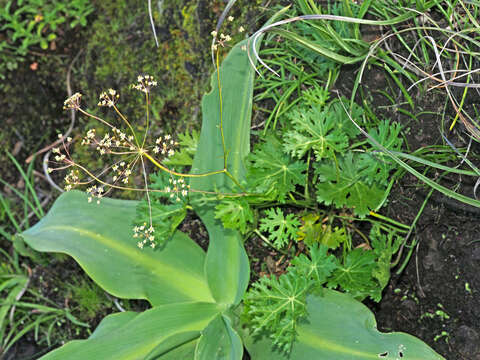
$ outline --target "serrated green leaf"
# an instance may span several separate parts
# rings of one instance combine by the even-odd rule
[[[317,107],[313,107],[307,111],[295,111],[289,114],[289,118],[293,125],[295,130],[286,132],[284,136],[284,150],[288,153],[297,158],[302,158],[312,148],[318,161],[327,158],[332,158],[334,154],[343,152],[349,147],[348,137],[339,129],[335,118],[329,114],[328,110]]]
[[[280,276],[278,279],[274,277],[270,278],[265,276],[256,281],[247,293],[244,300],[245,310],[245,315],[248,320],[248,324],[253,330],[254,335],[258,335],[267,332],[272,340],[274,344],[286,352],[290,351],[291,347],[296,335],[297,320],[306,315],[306,296],[309,289],[309,281],[304,277],[298,277],[290,273],[287,273]]]
[[[356,160],[350,151],[345,156],[338,158],[338,169],[333,162],[326,163],[326,162],[316,165],[315,171],[319,178],[316,185],[317,193],[317,200],[328,205],[333,204],[338,208],[347,207],[352,208],[357,215],[362,217],[367,215],[371,209],[375,208],[380,204],[383,199],[384,191],[374,184],[369,185],[365,182],[365,178],[369,175],[368,165],[363,164]]]
[[[155,230],[154,234],[156,243],[161,246],[165,244],[165,242],[171,238],[177,228],[186,216],[186,204],[182,202],[175,204],[162,204],[157,201],[155,202],[151,202],[151,209],[148,203],[144,198],[137,207],[137,215],[133,224],[149,224],[151,214],[152,224]]]
[[[221,220],[225,228],[228,228],[240,231],[243,235],[246,232],[248,224],[254,221],[253,213],[248,202],[245,198],[229,198],[224,200],[216,206],[215,218]]]
[[[302,158],[308,151],[312,149],[316,157],[317,161],[334,157],[336,153],[342,153],[346,151],[350,145],[349,140],[353,139],[359,132],[352,124],[339,101],[337,99],[326,105],[313,105],[310,107],[292,111],[287,116],[293,125],[293,130],[285,132],[284,139],[284,147],[285,151],[295,157]],[[361,118],[363,111],[358,106],[354,106],[352,110],[352,117],[356,119]]]
[[[260,220],[260,230],[269,233],[268,239],[272,241],[273,245],[279,249],[287,245],[292,240],[296,238],[300,223],[296,217],[292,214],[289,214],[285,217],[282,210],[278,208],[272,208],[265,211],[266,216]]]
[[[395,163],[381,152],[374,152],[375,146],[372,150],[360,155],[358,160],[364,168],[368,169],[370,171],[365,174],[365,182],[369,184],[379,184],[386,185],[388,182],[390,172],[398,167],[396,163]],[[371,128],[368,132],[370,136],[381,144],[386,148],[393,151],[399,151],[403,143],[403,139],[400,133],[402,129],[401,125],[395,122],[391,123],[387,120],[380,123],[377,127]],[[370,139],[369,143],[373,143]]]
[[[293,267],[291,271],[297,276],[304,277],[313,280],[316,287],[322,286],[327,280],[332,273],[338,266],[336,258],[332,255],[327,254],[328,246],[316,244],[309,248],[310,252],[310,258],[303,254],[300,255],[292,260],[291,264]]]
[[[345,258],[343,264],[339,264],[337,268],[328,282],[328,286],[332,288],[339,286],[344,290],[356,298],[361,300],[367,296],[369,296],[376,301],[380,301],[382,289],[380,287],[373,277],[373,272],[377,265],[376,261],[376,257],[373,251],[369,251],[358,248],[347,253]]]
[[[340,228],[336,227],[332,229],[331,225],[318,222],[320,216],[310,213],[302,217],[303,225],[299,228],[297,241],[304,241],[304,243],[311,246],[317,243],[323,244],[332,249],[336,249],[342,243],[347,240],[347,235],[344,228]]]
[[[392,257],[398,250],[403,240],[403,238],[391,232],[385,234],[381,232],[378,226],[373,226],[370,232],[370,242],[377,259],[377,267],[373,270],[372,275],[379,283],[382,290],[388,283],[390,279],[390,273]]]
[[[271,196],[278,201],[283,202],[289,192],[294,191],[296,185],[303,184],[305,181],[306,164],[301,161],[295,161],[287,155],[283,153],[280,141],[275,136],[268,136],[265,141],[257,145],[255,151],[248,156],[249,164],[247,178],[249,184],[249,188],[254,192],[262,192]]]

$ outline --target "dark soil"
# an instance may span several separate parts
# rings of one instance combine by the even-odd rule
[[[480,258],[479,209],[461,203],[436,192],[427,198],[429,189],[413,176],[408,174],[397,182],[389,198],[389,203],[382,213],[405,224],[412,224],[423,203],[427,201],[425,208],[422,212],[412,237],[416,242],[408,265],[400,275],[395,275],[396,267],[392,272],[392,278],[379,305],[368,304],[375,313],[379,330],[384,331],[402,331],[420,338],[448,360],[480,360]],[[443,144],[441,134],[441,113],[446,94],[438,93],[426,94],[420,92],[410,94],[417,100],[416,111],[430,111],[434,114],[419,117],[419,122],[415,122],[397,111],[380,110],[377,116],[399,121],[407,128],[406,139],[411,151],[428,145]],[[389,84],[382,71],[374,68],[365,78],[364,89],[373,94],[372,104],[377,109],[386,103],[383,97],[375,93],[375,89],[386,89]],[[474,185],[463,178],[449,175],[443,179],[439,173],[432,172],[425,174],[447,187],[459,186],[458,191],[472,198]],[[462,126],[457,126],[455,131],[447,133],[450,140],[457,146],[467,146],[468,136]],[[473,144],[474,149],[478,152],[478,144]]]

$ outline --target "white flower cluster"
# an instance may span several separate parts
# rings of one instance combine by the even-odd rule
[[[77,170],[72,170],[65,176],[64,180],[66,185],[64,186],[65,191],[69,191],[75,186],[79,184],[79,171]]]
[[[148,93],[152,87],[157,86],[157,81],[154,80],[153,76],[147,75],[141,76],[143,75],[139,75],[137,78],[137,84],[132,84],[132,88],[141,91],[145,93]]]
[[[172,198],[176,197],[176,201],[181,201],[181,197],[186,197],[188,194],[188,190],[191,186],[186,184],[183,178],[175,179],[170,178],[169,181],[171,185],[166,187],[165,190],[166,193],[170,193],[170,198]]]
[[[160,154],[169,157],[173,156],[175,154],[174,147],[178,145],[178,142],[174,141],[170,135],[165,135],[162,139],[162,137],[157,138],[155,142],[156,145],[154,146],[153,151],[156,154]]]
[[[99,204],[100,204],[100,200],[103,196],[104,192],[104,188],[100,186],[98,186],[94,185],[86,189],[86,193],[89,194],[88,201],[89,203],[93,201],[93,199],[97,198],[96,203]]]
[[[137,245],[141,250],[146,244],[148,240],[150,242],[149,246],[153,249],[156,245],[155,241],[154,230],[153,226],[147,227],[147,223],[145,223],[141,226],[135,226],[133,229],[134,234],[133,235],[134,238],[138,238],[141,240],[137,242]]]
[[[64,109],[76,109],[80,108],[80,103],[82,95],[82,94],[77,92],[64,101]]]
[[[134,139],[133,135],[127,136],[124,132],[114,127],[112,129],[114,136],[109,133],[105,134],[103,138],[96,138],[96,129],[92,129],[88,130],[86,135],[82,138],[82,145],[88,145],[92,144],[96,145],[96,150],[102,155],[110,153],[114,150],[126,151],[125,150],[135,151],[136,149],[132,142]]]
[[[125,184],[128,184],[129,180],[129,176],[133,173],[130,167],[130,164],[127,164],[123,161],[117,163],[112,166],[112,170],[117,174],[113,176],[113,181],[115,184],[118,180]]]
[[[102,92],[99,97],[100,101],[98,102],[98,106],[112,107],[116,104],[117,100],[118,102],[119,94],[117,94],[116,90],[109,88],[108,93],[106,92]]]

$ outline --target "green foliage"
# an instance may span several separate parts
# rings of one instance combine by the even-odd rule
[[[296,185],[304,184],[306,179],[304,174],[307,168],[305,163],[301,161],[296,161],[283,153],[280,141],[275,136],[267,136],[265,140],[255,147],[255,149],[248,157],[248,168],[247,179],[249,188],[254,192],[262,192],[280,202],[284,202],[289,192],[295,191]]]
[[[292,260],[291,265],[294,267],[288,270],[293,272],[298,277],[302,277],[312,280],[312,286],[318,289],[324,284],[331,274],[338,266],[336,259],[333,255],[327,253],[328,248],[324,245],[316,245],[309,247],[309,251],[310,257],[308,257],[304,254],[302,254]]]
[[[332,249],[336,249],[347,240],[347,236],[345,228],[333,227],[331,225],[318,222],[321,216],[310,213],[302,217],[303,225],[299,228],[297,241],[302,241],[306,244],[311,246],[317,243],[323,244]]]
[[[299,322],[296,330],[298,335],[290,353],[283,353],[272,347],[271,340],[267,337],[258,338],[247,334],[245,344],[252,359],[304,360],[319,359],[351,360],[355,359],[362,360],[379,359],[394,360],[398,359],[413,360],[440,360],[444,359],[420,340],[404,333],[381,333],[376,328],[376,322],[372,312],[363,304],[355,300],[350,295],[326,289],[320,294],[311,294],[306,299],[308,319]]]
[[[245,314],[248,319],[248,323],[253,329],[253,334],[260,334],[264,331],[270,334],[274,344],[278,346],[286,352],[290,351],[292,345],[295,339],[297,322],[299,318],[306,316],[306,296],[309,289],[309,283],[305,277],[298,277],[292,274],[285,274],[277,278],[273,278],[263,277],[258,281],[254,283],[245,297]]]
[[[361,300],[368,296],[377,302],[380,301],[382,289],[373,277],[373,272],[377,265],[376,262],[376,255],[371,251],[365,250],[358,248],[347,253],[342,263],[339,263],[338,267],[333,274],[331,279],[328,282],[328,286],[332,288],[340,287],[349,293],[354,297]]]
[[[180,147],[179,151],[175,152],[175,154],[164,161],[165,165],[177,167],[178,166],[192,166],[194,156],[196,152],[199,138],[199,132],[193,129],[192,132],[185,131],[185,133],[179,133],[177,141]]]
[[[363,217],[367,215],[371,209],[376,208],[382,200],[384,195],[384,190],[377,185],[368,184],[366,180],[370,174],[370,168],[368,164],[355,161],[353,153],[349,152],[343,157],[338,157],[338,163],[321,163],[315,166],[315,172],[318,176],[318,181],[316,185],[317,193],[317,200],[328,205],[332,204],[338,208],[347,207],[352,208],[356,214]]]
[[[345,152],[349,146],[349,140],[353,138],[358,134],[358,130],[354,126],[345,112],[339,101],[336,100],[323,106],[319,105],[303,108],[291,112],[286,116],[293,123],[293,129],[285,133],[284,138],[284,147],[285,151],[298,158],[302,158],[312,148],[318,162],[323,159],[334,158],[335,154]],[[360,119],[363,112],[358,106],[355,106],[351,116],[355,119]],[[320,104],[325,103],[325,98],[320,98]]]
[[[314,338],[314,344],[333,341],[324,332],[324,328],[345,326],[335,321],[343,315],[340,307],[326,315],[330,321],[318,326],[322,303],[310,293],[323,294],[322,300],[336,298],[344,306],[356,306],[352,299],[323,288],[323,284],[341,288],[359,297],[376,295],[371,288],[375,282],[376,256],[385,252],[378,246],[379,253],[363,250],[347,252],[341,262],[328,252],[328,246],[317,242],[309,248],[309,256],[302,255],[292,261],[286,273],[277,278],[261,278],[245,296],[250,274],[248,260],[240,233],[224,226],[244,231],[253,219],[250,204],[267,200],[271,202],[316,205],[309,196],[307,162],[293,159],[283,151],[283,146],[275,135],[267,136],[249,156],[250,125],[254,70],[248,60],[245,41],[236,45],[211,79],[212,91],[203,97],[202,107],[204,122],[191,168],[191,204],[209,232],[209,245],[207,255],[186,234],[174,230],[183,217],[187,204],[175,209],[162,192],[150,197],[155,204],[152,210],[157,222],[167,224],[165,232],[172,236],[161,249],[140,251],[131,239],[132,222],[137,215],[138,202],[105,199],[99,204],[88,204],[85,195],[72,191],[61,196],[43,220],[21,235],[29,245],[40,251],[63,252],[75,258],[92,278],[110,293],[123,298],[142,298],[149,301],[153,307],[139,314],[130,312],[108,316],[87,340],[70,342],[45,356],[47,360],[99,358],[106,359],[225,359],[240,360],[243,354],[242,339],[239,334],[243,326],[249,326],[254,334],[261,336],[267,333],[274,344],[289,356],[297,351],[297,345]],[[293,237],[298,221],[272,208],[262,222],[265,230],[272,232],[279,243]],[[368,336],[374,322],[368,318],[359,329],[366,338],[367,356],[378,343]],[[349,342],[326,348],[341,355],[351,352],[358,342],[349,338]],[[153,178],[152,190],[162,190],[168,179],[158,176]],[[235,317],[244,295],[246,313],[243,322]],[[314,320],[310,333],[304,328],[310,319]],[[426,348],[422,342],[416,342],[416,349]],[[422,352],[434,359],[433,353],[428,349]],[[305,187],[302,195],[296,190]],[[183,9],[188,13],[194,6]],[[149,158],[143,151],[139,155]],[[413,339],[405,339],[409,345]]]
[[[218,204],[216,208],[215,218],[221,219],[223,226],[230,229],[236,229],[244,234],[247,230],[248,223],[252,223],[254,219],[253,213],[248,202],[245,198],[238,198],[236,199],[227,199]]]
[[[60,28],[63,23],[69,24],[69,28],[74,28],[79,25],[86,26],[87,22],[87,16],[95,10],[89,0],[59,1],[31,0],[22,1],[16,0],[8,0],[4,5],[0,6],[0,31],[6,34],[6,41],[0,41],[0,79],[4,79],[6,71],[13,70],[18,67],[18,62],[22,62],[29,51],[38,46],[43,50],[47,50],[50,42],[54,41],[61,32]]]
[[[272,339],[274,344],[286,352],[289,352],[295,339],[300,321],[308,316],[306,309],[307,295],[312,293],[323,294],[324,286],[331,288],[340,288],[359,300],[369,296],[375,301],[380,301],[384,285],[379,283],[377,273],[382,270],[385,264],[377,261],[377,254],[370,250],[356,249],[347,253],[342,263],[333,255],[328,253],[328,246],[323,244],[316,244],[308,247],[309,256],[302,254],[294,258],[286,273],[278,277],[263,277],[251,287],[245,297],[245,308],[244,315],[247,319],[253,335],[268,334]]]
[[[390,272],[393,255],[397,253],[404,239],[393,232],[385,233],[381,231],[378,225],[372,227],[370,234],[371,245],[377,258],[377,266],[373,271],[372,275],[378,282],[381,289],[384,289],[390,279]]]
[[[296,239],[298,228],[300,223],[293,213],[285,216],[280,208],[272,208],[265,211],[265,217],[260,220],[260,230],[269,233],[268,239],[273,243],[276,248],[283,248],[292,240]]]
[[[74,308],[74,312],[78,315],[79,319],[86,322],[90,321],[110,307],[107,302],[109,302],[103,290],[89,280],[82,279],[80,280],[73,280],[73,282],[67,285],[67,289],[71,294],[72,301],[78,305]]]
[[[57,332],[64,333],[62,325],[68,322],[74,326],[77,332],[82,328],[88,328],[88,324],[82,322],[73,315],[68,308],[64,309],[40,294],[33,288],[31,274],[20,267],[18,254],[14,252],[12,257],[4,249],[0,249],[1,260],[0,265],[0,307],[0,358],[7,354],[10,348],[26,335],[33,332],[35,335],[35,339],[38,344],[46,343],[50,345],[55,345],[63,339]]]
[[[296,330],[299,320],[307,316],[306,307],[306,297],[314,289],[320,289],[327,278],[336,267],[335,256],[327,255],[325,246],[311,248],[310,259],[303,255],[295,259],[286,273],[277,278],[264,276],[254,283],[245,296],[244,303],[244,315],[247,319],[253,335],[259,335],[265,332],[272,339],[273,343],[287,353],[290,351],[296,336]]]
[[[375,153],[375,145],[373,148],[368,150],[366,153],[361,155],[358,160],[362,165],[362,167],[369,169],[369,171],[364,178],[366,183],[373,184],[378,184],[384,186],[387,184],[391,171],[396,168],[396,165],[389,159],[379,153]],[[370,136],[389,150],[394,151],[399,151],[403,143],[401,135],[402,126],[398,123],[384,120],[376,127],[372,127],[368,132]],[[368,142],[372,143],[370,138]]]

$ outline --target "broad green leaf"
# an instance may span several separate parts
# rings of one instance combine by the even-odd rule
[[[210,323],[202,332],[202,334],[198,342],[195,354],[195,360],[242,360],[243,356],[243,344],[238,334],[232,327],[229,319],[219,314]]]
[[[192,360],[194,357],[196,346],[199,338],[194,339],[196,340],[189,341],[175,348],[168,352],[155,357],[148,358],[145,360]]]
[[[185,343],[190,338],[200,336],[200,332],[221,310],[215,303],[190,302],[192,303],[183,303],[162,305],[155,307],[135,316],[134,314],[122,315],[115,315],[106,319],[106,323],[88,339],[72,341],[43,357],[42,360],[80,360],[91,359],[114,360],[142,360],[150,357],[150,353],[165,353]]]
[[[217,78],[217,71],[212,76],[211,81],[212,91],[204,96],[202,103],[203,122],[199,141],[191,172],[193,174],[202,174],[225,169],[225,157],[229,173],[240,182],[245,176],[244,160],[249,151],[250,128],[254,70],[249,62],[246,49],[247,43],[243,41],[234,46],[222,64]],[[216,301],[222,303],[239,303],[248,285],[249,277],[248,259],[239,234],[231,230],[224,230],[221,222],[214,217],[216,203],[204,204],[198,203],[198,196],[192,191],[191,196],[193,207],[204,223],[209,233],[210,242],[205,267],[206,275],[211,292]],[[216,175],[192,178],[190,185],[194,191],[217,191],[224,192],[241,191],[224,172]],[[218,86],[220,81],[221,93]]]
[[[132,229],[137,202],[124,200],[102,199],[101,204],[88,203],[86,194],[74,190],[61,195],[47,215],[37,224],[22,234],[26,242],[37,251],[66,253],[74,258],[92,279],[108,292],[120,298],[147,299],[152,305],[188,301],[208,301],[212,300],[203,272],[205,254],[198,245],[181,232],[176,232],[172,239],[166,243],[165,247],[154,251],[149,249],[141,250],[137,248]]]
[[[259,360],[310,360],[315,359],[338,360],[445,360],[419,339],[404,333],[380,333],[376,328],[376,322],[374,316],[368,308],[348,295],[331,290],[325,289],[323,296],[311,295],[307,298],[307,310],[309,315],[306,321],[300,323],[297,329],[297,339],[292,348],[291,354],[287,355],[272,347],[271,342],[265,338],[255,338],[250,335],[245,342],[248,351],[252,359]]]
[[[210,239],[210,243],[206,258],[205,269],[208,279],[208,284],[211,292],[217,302],[227,304],[239,304],[248,285],[250,271],[248,258],[246,254],[240,234],[233,230],[225,229],[220,225],[208,227]]]
[[[100,337],[104,336],[109,334],[117,329],[122,327],[141,314],[136,312],[129,311],[122,312],[116,313],[109,315],[102,319],[102,320],[94,331],[90,336],[89,339]]]

